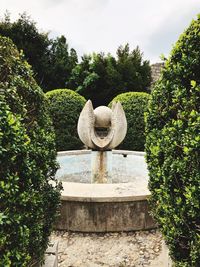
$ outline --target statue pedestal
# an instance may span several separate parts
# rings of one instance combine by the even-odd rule
[[[112,183],[112,151],[92,151],[91,164],[91,183]]]

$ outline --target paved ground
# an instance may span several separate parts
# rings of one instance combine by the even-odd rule
[[[138,267],[142,266],[157,267],[168,267],[167,258],[167,253],[161,235],[158,230],[152,230],[150,231],[142,231],[125,233],[93,234],[72,233],[64,231],[58,231],[52,234],[51,240],[59,240],[59,267]]]

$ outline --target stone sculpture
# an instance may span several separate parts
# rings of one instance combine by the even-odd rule
[[[78,134],[81,141],[88,147],[94,150],[110,150],[118,146],[122,142],[126,135],[127,129],[127,123],[125,114],[122,106],[120,102],[113,103],[111,109],[105,106],[100,106],[93,110],[92,101],[88,100],[79,116],[78,125]]]

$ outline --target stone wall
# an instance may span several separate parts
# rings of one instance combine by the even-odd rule
[[[55,226],[57,230],[62,230],[84,232],[114,232],[142,230],[152,229],[157,227],[156,223],[151,216],[149,212],[149,206],[147,200],[145,196],[144,200],[127,201],[111,202],[113,201],[105,202],[100,202],[72,201],[62,200],[62,203],[60,212],[61,216],[60,216],[56,226]]]
[[[161,74],[161,71],[164,66],[164,65],[163,61],[162,63],[156,63],[151,65],[151,76],[152,80],[151,85],[151,90],[152,88],[155,83],[159,78]]]

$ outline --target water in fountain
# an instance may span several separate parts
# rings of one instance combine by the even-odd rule
[[[78,151],[72,151],[62,152],[58,153],[58,161],[60,165],[60,168],[57,172],[57,178],[62,181],[66,182],[89,183],[137,183],[148,183],[148,175],[147,166],[145,161],[143,152],[125,151],[116,150],[103,152],[87,150],[80,150]],[[106,158],[102,159],[99,155],[104,153]],[[104,164],[103,170],[100,168]],[[94,175],[98,174],[99,177]],[[102,161],[100,164],[100,159]]]

